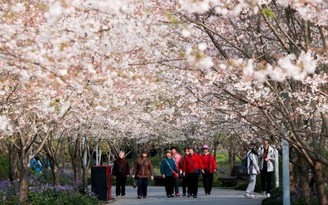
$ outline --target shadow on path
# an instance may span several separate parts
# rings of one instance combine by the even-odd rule
[[[262,199],[264,198],[257,198],[251,199],[244,196],[245,192],[241,191],[226,189],[213,188],[211,195],[205,195],[203,188],[199,188],[198,193],[198,198],[187,197],[183,196],[171,198],[167,198],[163,187],[157,187],[150,186],[148,189],[148,194],[147,198],[137,199],[137,190],[131,187],[127,187],[126,196],[121,196],[115,197],[115,187],[112,187],[112,191],[113,197],[116,200],[108,204],[113,205],[136,205],[140,204],[145,205],[168,205],[172,204],[177,205],[201,205],[199,204],[208,205],[261,205]],[[255,196],[259,196],[259,194]]]

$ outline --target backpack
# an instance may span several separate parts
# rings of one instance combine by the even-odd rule
[[[245,158],[241,161],[241,164],[239,170],[239,174],[242,175],[247,175],[248,173],[247,165],[248,163],[249,154],[247,154]]]

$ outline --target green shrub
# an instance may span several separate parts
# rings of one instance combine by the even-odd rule
[[[92,205],[99,204],[99,202],[96,198],[86,195],[81,194],[77,192],[67,191],[57,191],[49,189],[45,191],[40,193],[41,192],[30,192],[29,195],[29,201],[30,201],[32,205],[49,205],[47,204],[60,205],[66,204],[69,205]]]

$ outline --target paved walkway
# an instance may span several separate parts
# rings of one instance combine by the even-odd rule
[[[152,186],[148,187],[148,195],[146,199],[137,199],[136,191],[138,190],[127,185],[126,196],[115,197],[115,189],[113,186],[112,190],[113,198],[116,200],[108,204],[113,205],[168,205],[172,204],[177,205],[198,205],[202,204],[207,205],[215,205],[219,204],[224,205],[260,205],[263,198],[259,198],[251,199],[244,197],[244,191],[239,191],[227,189],[213,188],[211,196],[210,194],[205,196],[203,188],[199,188],[198,193],[198,198],[191,198],[180,196],[182,197],[167,198],[165,192],[164,187],[156,187]]]

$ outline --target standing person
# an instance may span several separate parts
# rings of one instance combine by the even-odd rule
[[[213,173],[216,172],[217,168],[217,166],[215,158],[209,152],[209,148],[207,145],[203,145],[202,150],[203,150],[203,154],[201,156],[204,172],[202,175],[204,188],[205,192],[205,195],[210,195],[211,193],[212,188],[213,184]]]
[[[125,152],[121,151],[120,150],[118,158],[115,160],[113,168],[113,175],[115,175],[116,179],[116,196],[125,196],[125,189],[127,177],[127,175],[130,175],[130,169],[128,160],[125,159]]]
[[[183,173],[186,177],[187,175],[188,185],[188,197],[192,196],[195,198],[197,198],[198,188],[198,179],[200,174],[204,172],[202,168],[203,167],[202,162],[200,156],[196,153],[195,153],[193,148],[191,147],[189,147],[188,152],[189,150],[189,155],[186,156],[183,165]]]
[[[186,196],[187,191],[187,187],[188,181],[187,176],[183,175],[182,176],[182,186],[183,196]],[[181,164],[183,165],[184,162],[187,155],[189,155],[189,151],[188,148],[185,148],[184,153],[184,158],[183,156]],[[183,168],[183,166],[180,167]],[[182,169],[181,170],[182,172]]]
[[[174,176],[176,173],[176,175],[178,174],[178,170],[176,166],[174,159],[173,161],[171,150],[167,150],[165,154],[166,155],[164,159],[161,162],[161,172],[163,179],[164,177],[165,184],[165,188],[166,194],[168,198],[173,197],[175,196],[173,194],[174,190],[175,180]]]
[[[261,178],[261,182],[262,194],[263,196],[270,197],[271,187],[271,183],[272,173],[274,170],[275,151],[271,145],[269,145],[269,139],[264,137],[263,144],[259,149],[258,153],[260,162]]]
[[[249,183],[247,187],[245,196],[247,197],[254,198],[255,196],[253,195],[256,183],[256,177],[259,173],[260,175],[260,171],[258,163],[258,154],[256,150],[256,146],[255,143],[251,143],[249,146],[249,151],[248,151],[246,156],[247,158],[247,172],[249,176]]]
[[[173,160],[175,161],[175,164],[177,168],[179,173],[181,174],[182,172],[182,159],[181,155],[177,152],[177,146],[176,148],[175,146],[171,148]],[[179,197],[180,196],[179,191],[179,177],[178,177],[174,179],[174,189],[176,197]]]
[[[39,157],[37,156],[33,158],[32,159],[30,162],[30,166],[32,169],[33,170],[38,174],[42,174],[42,163]]]
[[[143,150],[140,157],[134,162],[133,173],[132,178],[136,177],[136,178],[138,182],[138,187],[137,189],[138,199],[142,198],[140,197],[147,198],[148,178],[150,174],[152,180],[154,179],[154,175],[152,166],[151,162],[148,158],[148,154],[146,150]]]

